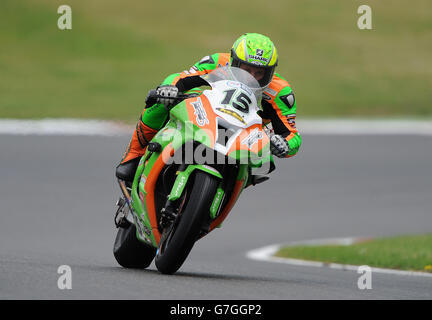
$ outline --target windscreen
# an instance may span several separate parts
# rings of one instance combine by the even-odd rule
[[[228,67],[220,67],[216,69],[210,73],[200,76],[211,85],[221,81],[225,80],[229,80],[243,84],[242,89],[249,91],[254,94],[259,105],[261,100],[262,94],[265,88],[261,87],[256,79],[248,72],[242,69],[235,67]]]

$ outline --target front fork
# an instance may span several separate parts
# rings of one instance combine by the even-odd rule
[[[170,199],[170,195],[173,193],[174,185],[176,185],[176,183],[174,183],[173,188],[168,196],[165,206],[161,209],[161,215],[159,223],[162,229],[164,229],[174,222],[174,221],[178,214],[179,209],[178,204],[180,198],[172,199]],[[186,168],[186,164],[182,163],[178,169],[177,174],[180,172],[184,172]]]
[[[165,228],[171,224],[176,218],[179,213],[179,204],[184,198],[184,190],[189,180],[190,176],[194,170],[200,170],[215,176],[221,179],[223,178],[221,174],[215,169],[209,166],[203,165],[196,165],[192,164],[188,165],[182,163],[176,173],[177,177],[175,181],[171,190],[164,208],[162,208],[161,213],[160,224],[162,228]],[[216,203],[220,205],[220,202]]]

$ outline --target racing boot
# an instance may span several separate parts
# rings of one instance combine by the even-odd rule
[[[133,134],[132,138],[124,155],[120,163],[116,168],[116,177],[122,180],[132,182],[141,157],[145,154],[146,148],[148,144],[157,132],[157,130],[151,128],[144,124],[141,119],[140,119]]]

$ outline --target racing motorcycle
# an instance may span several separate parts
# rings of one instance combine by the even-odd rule
[[[268,180],[267,176],[260,175],[261,179],[254,180],[256,171],[266,174],[274,170],[273,158],[270,152],[269,132],[258,113],[263,89],[249,73],[241,69],[232,67],[221,67],[201,77],[209,84],[209,89],[183,94],[177,104],[170,109],[169,121],[154,137],[148,145],[145,153],[140,161],[132,184],[118,179],[122,195],[117,203],[118,207],[114,220],[118,229],[113,250],[115,258],[120,265],[127,268],[147,268],[154,259],[157,270],[165,275],[175,273],[185,261],[196,241],[221,226],[246,186]],[[156,91],[151,91],[150,96],[157,98]]]

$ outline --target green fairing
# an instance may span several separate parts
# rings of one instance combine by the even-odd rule
[[[181,139],[174,139],[174,141],[178,143],[173,143],[174,149],[176,149],[186,142],[193,140],[198,142],[211,148],[211,140],[207,133],[199,127],[195,125],[189,120],[189,116],[187,110],[186,103],[183,101],[172,109],[170,110],[171,116],[171,121],[176,122],[180,125],[181,123],[181,128],[179,129],[181,132]]]
[[[268,153],[270,153],[270,144],[268,143],[263,146],[261,150],[257,151],[259,152],[257,153],[247,150],[242,150],[244,149],[238,150],[233,151],[228,155],[238,160],[242,159],[243,158],[248,159],[252,158],[253,159],[257,159],[257,161],[262,158]]]
[[[189,121],[189,115],[188,117],[187,107],[185,101],[182,101],[182,102],[178,104],[170,110],[171,119],[179,120],[183,122],[185,122]]]
[[[132,205],[133,209],[137,215],[144,224],[149,230],[153,230],[147,214],[148,211],[146,205],[146,201],[141,201],[138,191],[143,193],[144,198],[146,197],[146,193],[144,188],[146,180],[154,164],[158,158],[160,154],[156,152],[152,153],[148,159],[147,165],[144,166],[144,160],[150,155],[150,151],[146,150],[146,152],[141,159],[134,178],[131,195],[132,201]],[[167,130],[171,128],[175,128],[172,122],[168,122],[168,123],[163,130],[159,131],[157,135],[152,139],[152,142],[158,142],[162,147],[163,150],[172,140],[166,138],[164,134]],[[155,247],[157,247],[157,243],[152,233],[150,239]],[[138,238],[142,240],[139,235],[137,230]],[[170,130],[173,132],[176,130]]]
[[[243,187],[246,182],[248,178],[249,172],[248,174],[248,170],[249,166],[245,164],[241,164],[243,165],[240,165],[239,171],[237,176],[237,180],[240,181],[240,180],[244,180],[244,182]]]
[[[222,175],[214,169],[210,167],[207,167],[203,165],[188,165],[186,169],[183,171],[178,173],[177,177],[172,188],[169,196],[168,199],[172,201],[175,200],[179,199],[183,191],[192,172],[197,169],[208,173],[217,177],[221,179],[223,179]]]
[[[192,140],[196,141],[208,147],[211,147],[211,139],[206,132],[199,127],[193,124],[189,120],[189,116],[187,112],[185,102],[182,102],[172,109],[171,112],[172,121],[179,120],[182,124],[182,126],[186,126],[186,128],[181,128],[181,135],[182,139],[173,139],[179,143],[173,143],[174,150],[176,149],[186,142]],[[270,145],[267,143],[257,154],[246,150],[236,150],[227,155],[237,161],[247,161],[250,159],[249,163],[254,167],[260,167],[264,163],[270,161]],[[170,125],[174,127],[174,124]],[[267,154],[267,156],[263,155]]]
[[[143,157],[140,162],[133,182],[131,196],[131,205],[134,211],[135,218],[140,220],[148,230],[152,230],[151,224],[149,220],[147,213],[146,215],[147,209],[146,204],[142,202],[137,190],[139,187],[140,193],[141,191],[145,197],[144,187],[144,183],[140,182],[140,178],[143,172],[144,166]],[[152,232],[148,236],[155,248],[157,245],[156,241]],[[137,227],[136,235],[138,239],[146,243],[148,243],[142,239]],[[150,159],[147,168],[152,166],[155,160]],[[150,161],[152,162],[150,166]]]

